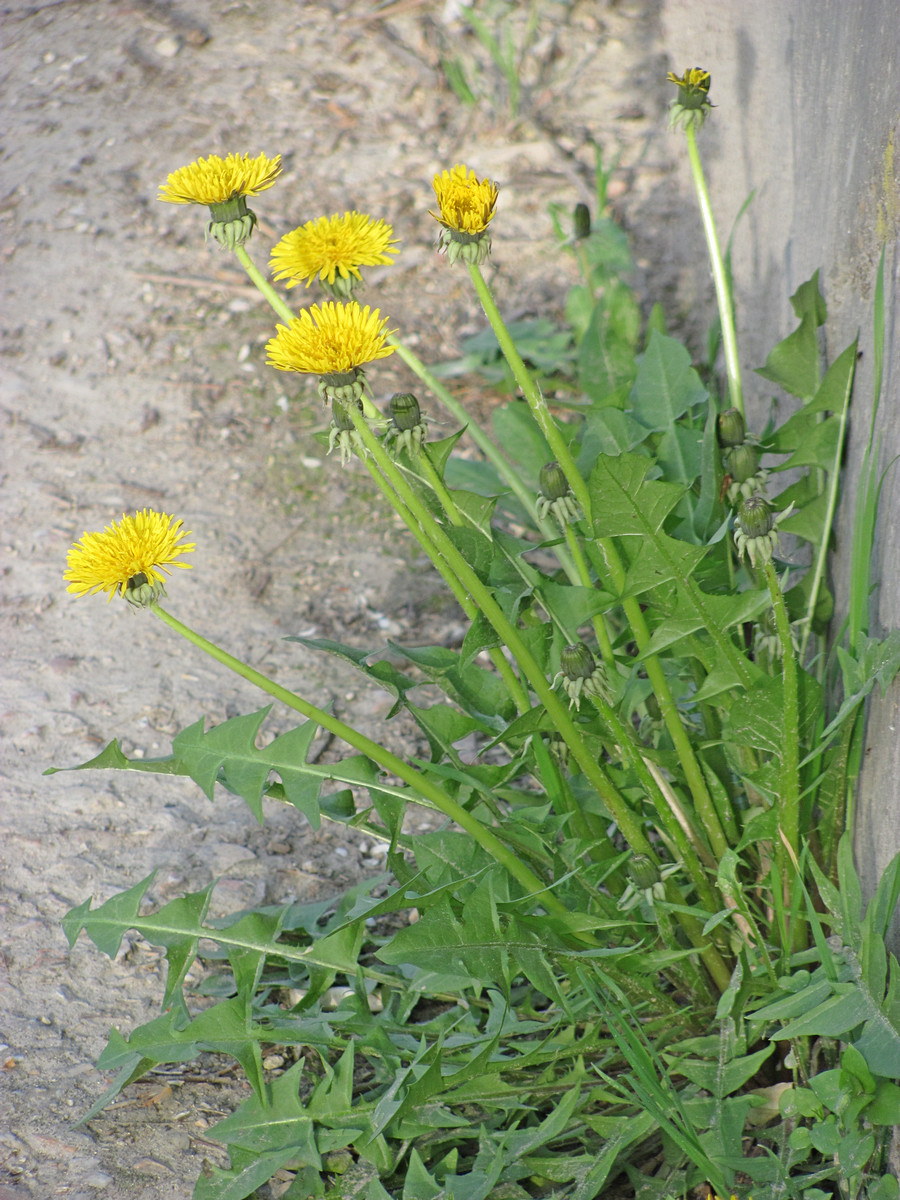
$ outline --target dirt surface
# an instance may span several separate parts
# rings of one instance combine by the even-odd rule
[[[225,1059],[147,1077],[87,1126],[73,1126],[109,1082],[94,1066],[112,1025],[126,1033],[158,1012],[163,978],[159,952],[135,937],[112,962],[83,939],[69,952],[59,918],[90,895],[100,902],[156,871],[149,898],[159,903],[220,877],[213,912],[330,893],[380,865],[371,845],[332,826],[314,833],[296,813],[271,804],[264,829],[233,797],[210,803],[189,781],[85,772],[43,777],[44,768],[84,762],[116,735],[128,753],[165,754],[175,731],[204,714],[214,721],[261,706],[259,695],[171,635],[147,614],[66,594],[61,578],[68,546],[80,535],[145,505],[182,516],[197,543],[193,569],[172,580],[169,608],[187,623],[397,747],[415,736],[402,719],[382,727],[389,703],[350,674],[281,638],[303,632],[375,647],[388,636],[417,643],[458,638],[457,614],[356,465],[343,471],[312,436],[327,424],[311,382],[266,368],[263,345],[275,328],[270,312],[229,254],[203,242],[204,210],[156,203],[157,186],[176,168],[210,152],[282,153],[287,168],[276,186],[253,204],[261,220],[249,248],[261,266],[280,235],[309,218],[354,207],[389,219],[403,245],[396,267],[372,272],[365,300],[380,307],[428,362],[455,354],[459,337],[483,326],[461,267],[453,272],[435,255],[430,182],[435,172],[462,160],[502,186],[492,271],[503,306],[513,316],[559,313],[571,276],[554,249],[547,203],[591,201],[595,144],[619,164],[611,196],[626,225],[638,233],[639,281],[677,296],[686,276],[677,257],[661,266],[651,238],[676,211],[666,188],[673,146],[665,131],[666,69],[654,2],[540,3],[536,34],[523,64],[521,110],[512,117],[502,76],[447,3],[266,0],[184,3],[53,0],[4,8],[3,343],[3,637],[0,1033],[0,1195],[151,1200],[189,1197],[203,1161],[226,1162],[205,1131],[246,1093]],[[379,400],[415,381],[389,359],[370,374]],[[441,61],[461,59],[478,103],[462,105],[449,86]],[[492,403],[469,381],[462,393],[486,412]],[[520,32],[531,5],[478,5],[516,11]],[[284,713],[272,712],[271,733],[289,726]]]

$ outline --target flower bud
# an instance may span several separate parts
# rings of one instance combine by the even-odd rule
[[[557,462],[553,461],[541,468],[539,475],[539,481],[541,492],[548,500],[553,501],[561,498],[569,494],[570,490],[569,484],[564,472]]]
[[[583,240],[590,236],[591,230],[591,217],[589,207],[585,204],[581,202],[576,204],[573,215],[574,237],[576,241]]]
[[[411,430],[421,422],[420,406],[414,394],[410,393],[397,393],[390,399],[390,412],[394,423],[399,430]]]
[[[588,647],[582,641],[565,647],[561,653],[560,663],[562,672],[566,679],[572,682],[588,679],[593,673],[596,667],[596,662]]]
[[[355,451],[363,460],[369,452],[353,421],[351,406],[355,405],[358,412],[363,413],[362,401],[355,398],[344,400],[335,396],[332,400],[332,421],[329,431],[328,455],[337,447],[340,451],[342,466],[347,466]]]
[[[648,856],[636,853],[629,861],[626,868],[629,877],[637,889],[644,890],[651,888],[661,881],[660,873],[656,866]]]
[[[732,408],[717,414],[717,429],[719,445],[724,448],[740,446],[744,441],[746,436],[745,420],[742,413],[737,408]]]
[[[427,433],[427,424],[422,415],[417,398],[411,393],[395,393],[390,402],[391,419],[385,434],[384,442],[395,454],[404,448],[411,458],[420,452]]]
[[[778,541],[777,525],[787,517],[793,509],[793,504],[775,517],[767,500],[762,495],[756,494],[741,502],[735,522],[734,540],[740,557],[747,555],[753,567],[764,566],[771,563],[774,551]]]
[[[551,511],[562,526],[576,522],[581,514],[564,472],[556,461],[545,464],[539,474],[540,490],[535,504],[539,518],[543,521]]]
[[[561,678],[563,688],[570,700],[570,704],[579,709],[582,696],[597,698],[609,703],[610,692],[603,669],[596,661],[589,648],[582,641],[562,648],[560,659],[560,671],[557,678]]]
[[[725,469],[735,482],[742,483],[749,479],[757,473],[759,467],[760,455],[759,449],[750,442],[743,441],[739,444],[732,444],[726,450],[723,456]]]
[[[677,85],[678,91],[676,98],[672,103],[670,111],[670,126],[674,128],[679,125],[685,128],[701,128],[709,110],[714,107],[708,98],[711,81],[710,73],[700,67],[687,68],[681,78],[670,71],[667,75],[667,80]]]
[[[738,510],[738,519],[746,538],[759,538],[768,535],[773,527],[774,523],[770,507],[765,498],[759,495],[755,495],[743,501]]]

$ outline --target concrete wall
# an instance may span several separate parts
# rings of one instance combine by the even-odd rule
[[[839,612],[846,610],[846,576],[854,490],[872,407],[872,314],[874,279],[882,244],[886,245],[886,297],[888,301],[884,386],[877,427],[883,438],[883,464],[900,454],[900,320],[896,317],[900,222],[900,0],[720,0],[715,6],[691,0],[662,0],[662,42],[673,70],[699,65],[712,72],[711,100],[718,105],[698,138],[723,241],[748,193],[756,187],[756,200],[736,233],[734,255],[739,341],[750,412],[764,412],[772,389],[750,371],[795,324],[787,298],[817,267],[829,310],[826,338],[830,360],[861,331],[845,491],[839,527],[835,585]],[[900,680],[882,701],[879,694],[870,709],[862,785],[857,807],[856,860],[868,892],[900,845]],[[900,470],[900,463],[888,473],[882,500],[875,568],[881,583],[873,600],[875,634],[900,625]],[[679,185],[687,197],[690,184],[685,162],[677,171]]]

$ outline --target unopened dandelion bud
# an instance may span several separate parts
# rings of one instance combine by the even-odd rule
[[[662,879],[657,867],[647,855],[635,854],[629,861],[626,868],[629,877],[635,886],[642,891],[653,887]]]
[[[729,446],[723,457],[725,468],[735,482],[743,482],[750,478],[757,473],[759,467],[760,453],[759,449],[751,443],[745,441],[739,444]]]
[[[754,495],[764,493],[766,486],[767,472],[759,468],[760,452],[758,447],[749,441],[745,441],[738,445],[730,446],[724,451],[723,458],[724,467],[731,480],[727,493],[729,504],[736,504],[740,498],[747,499]]]
[[[411,430],[422,421],[419,402],[413,393],[395,393],[390,400],[390,412],[394,423],[399,430]]]
[[[545,464],[539,474],[539,483],[540,489],[536,502],[536,506],[539,518],[543,521],[551,511],[562,526],[578,521],[581,513],[564,472],[556,461]]]
[[[763,497],[757,495],[742,502],[738,511],[738,519],[747,538],[758,538],[766,536],[772,530],[774,522],[769,504]]]
[[[574,237],[576,241],[585,239],[590,236],[591,230],[591,216],[589,208],[586,204],[580,202],[574,207],[573,218]]]
[[[793,511],[793,504],[775,517],[767,500],[763,496],[756,494],[743,501],[740,505],[735,522],[734,538],[740,557],[748,556],[753,567],[764,566],[772,561],[773,554],[778,542],[777,526]]]
[[[391,418],[385,436],[385,444],[393,449],[395,454],[404,448],[411,457],[419,453],[427,434],[427,424],[421,414],[417,398],[411,393],[395,393],[390,402],[390,410]]]
[[[719,445],[724,448],[735,447],[745,442],[746,430],[743,414],[737,408],[732,408],[718,414],[717,421],[717,430]]]
[[[610,695],[603,669],[596,661],[589,648],[582,641],[563,648],[560,658],[560,671],[558,676],[562,681],[563,688],[570,700],[570,704],[579,709],[582,696],[598,698],[608,701]]]
[[[329,431],[328,455],[338,448],[340,452],[342,466],[346,466],[355,452],[364,459],[368,452],[364,442],[354,423],[352,412],[354,405],[359,413],[363,412],[362,401],[351,397],[348,402],[334,396],[331,403],[332,413],[332,421]]]

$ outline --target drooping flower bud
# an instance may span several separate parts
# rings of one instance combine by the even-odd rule
[[[719,445],[724,448],[739,446],[744,442],[746,435],[745,419],[742,413],[737,408],[731,408],[718,414],[717,419],[717,430]]]
[[[562,526],[575,522],[580,518],[580,510],[564,472],[558,463],[553,461],[541,468],[539,475],[540,490],[536,500],[536,507],[539,518],[543,521],[551,511]]]
[[[581,201],[574,206],[573,219],[574,237],[576,241],[583,240],[590,236],[591,230],[591,215],[588,206]]]
[[[346,401],[335,397],[332,401],[332,421],[329,431],[328,455],[337,447],[340,451],[342,466],[346,466],[355,452],[362,458],[366,457],[368,451],[354,423],[351,413],[351,405],[356,405],[357,411],[363,413],[362,400],[352,398]]]

